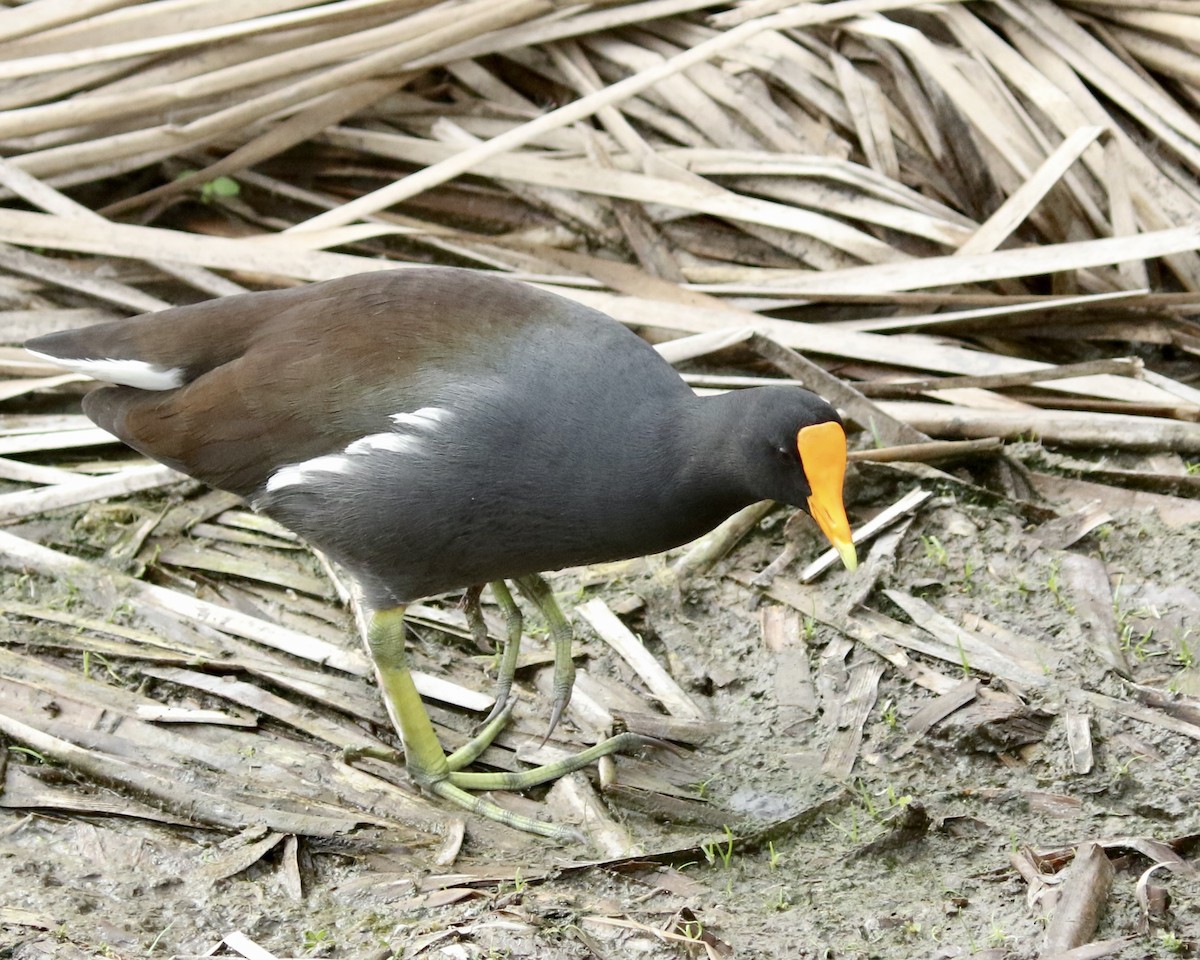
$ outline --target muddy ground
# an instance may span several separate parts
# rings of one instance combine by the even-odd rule
[[[1151,509],[1123,507],[1065,548],[1049,503],[980,493],[990,465],[918,476],[866,466],[850,479],[856,523],[918,486],[932,493],[899,537],[862,551],[867,561],[856,574],[832,569],[806,588],[795,577],[818,547],[808,527],[772,512],[715,568],[680,587],[665,576],[662,561],[598,577],[563,574],[554,581],[569,611],[587,596],[607,599],[711,721],[698,745],[645,754],[651,769],[666,770],[679,806],[612,793],[606,809],[645,854],[625,856],[534,839],[470,818],[453,866],[434,863],[442,841],[415,826],[362,824],[341,836],[263,839],[265,831],[187,825],[187,811],[148,801],[155,814],[135,815],[132,795],[10,736],[0,822],[0,957],[161,957],[206,953],[237,932],[218,955],[301,957],[880,957],[1036,957],[1056,913],[1054,894],[1078,845],[1104,840],[1113,876],[1085,897],[1102,909],[1090,941],[1118,941],[1091,956],[1142,957],[1196,956],[1200,950],[1200,883],[1181,868],[1157,868],[1140,903],[1138,878],[1169,854],[1197,864],[1200,815],[1197,658],[1200,654],[1200,525],[1165,521]],[[74,584],[11,569],[2,576],[6,651],[168,704],[227,709],[220,698],[149,677],[143,660],[71,650],[59,627],[30,613],[30,606],[137,624],[129,611],[100,609]],[[99,563],[148,519],[206,494],[187,483],[112,504],[70,508],[10,526],[8,532]],[[957,661],[890,646],[885,635],[929,607],[946,620],[926,621],[926,637],[955,625],[1045,656],[1036,683],[997,678],[964,649]],[[490,689],[468,643],[423,629],[413,645],[419,668]],[[635,673],[575,615],[580,667],[658,709]],[[286,741],[308,755],[313,783],[341,759],[330,745],[266,719],[257,763]],[[153,532],[139,546],[145,578],[211,595],[221,576],[182,572],[154,559],[172,541]],[[517,727],[536,745],[548,708],[531,669],[518,677],[526,695]],[[745,583],[791,540],[800,556],[765,592]],[[850,638],[837,626],[847,604],[873,583],[863,603],[880,616]],[[1096,582],[1077,574],[1078,556],[1101,563],[1112,620],[1097,624]],[[931,718],[932,680],[953,684],[962,703]],[[327,631],[354,647],[350,617],[337,611]],[[46,680],[37,710],[51,718],[64,702]],[[292,549],[286,560],[320,578],[316,562]],[[1034,447],[1020,451],[1034,469],[1053,469]],[[472,715],[443,709],[443,721],[468,728]],[[229,876],[231,851],[256,850]],[[365,700],[375,695],[368,679],[353,678]],[[1056,512],[1070,518],[1081,503],[1059,502]],[[225,776],[253,781],[253,764]],[[1129,678],[1113,668],[1123,654]]]

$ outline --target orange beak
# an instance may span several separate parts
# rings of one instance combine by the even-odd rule
[[[804,427],[797,433],[797,446],[811,489],[811,494],[807,501],[810,513],[838,553],[848,571],[857,568],[857,557],[843,501],[843,488],[847,459],[847,446],[845,432],[841,426],[833,421]]]

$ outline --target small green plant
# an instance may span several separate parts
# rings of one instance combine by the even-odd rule
[[[1002,947],[1009,938],[1009,935],[1005,933],[1004,929],[997,921],[993,920],[986,939],[989,946],[994,947]]]
[[[1150,650],[1149,645],[1153,639],[1155,631],[1153,627],[1148,628],[1139,634],[1131,624],[1127,622],[1120,629],[1119,643],[1122,649],[1140,663],[1152,656],[1162,656],[1163,652]]]
[[[864,805],[873,819],[882,820],[885,815],[890,813],[894,808],[907,806],[912,800],[911,796],[907,795],[900,796],[893,785],[889,784],[885,787],[883,795],[884,802],[882,806],[878,805],[874,798],[866,791],[865,784],[859,781],[858,789],[859,795],[864,801]]]
[[[119,683],[123,682],[123,678],[119,675],[108,658],[101,654],[86,650],[83,653],[82,669],[85,677],[91,679],[91,668],[93,660],[101,665],[110,678]]]
[[[13,745],[8,748],[10,752],[22,754],[36,761],[41,764],[48,764],[47,758],[40,752],[31,748]]]
[[[1116,769],[1116,774],[1118,778],[1123,779],[1128,776],[1131,768],[1134,763],[1146,759],[1142,755],[1134,754],[1120,764]]]
[[[1050,562],[1046,583],[1047,589],[1059,605],[1069,614],[1074,615],[1076,611],[1073,603],[1064,594],[1060,574],[1060,560],[1056,558]]]
[[[882,714],[882,719],[885,725],[890,731],[896,731],[899,721],[895,703],[890,699],[885,705]]]
[[[855,844],[859,842],[861,831],[858,816],[858,807],[851,805],[848,810],[848,813],[850,822],[849,826],[845,826],[835,821],[830,817],[826,818],[829,825],[843,834],[850,843]]]
[[[769,904],[774,911],[783,912],[791,908],[792,904],[782,884],[777,891],[777,895]]]
[[[970,678],[972,670],[970,662],[962,643],[961,636],[956,635],[956,643],[960,659],[960,665],[962,669],[964,678]]]
[[[303,947],[305,951],[311,952],[321,947],[332,943],[332,935],[328,930],[322,929],[317,931],[304,930],[303,937],[304,942]]]
[[[806,616],[803,619],[803,637],[807,644],[811,644],[815,638],[817,623],[816,619],[812,617]]]
[[[700,941],[703,937],[705,930],[702,922],[698,920],[683,920],[678,926],[678,931],[680,935],[690,940],[696,941]]]
[[[1047,588],[1051,594],[1057,597],[1061,590],[1060,574],[1061,564],[1059,558],[1054,558],[1050,564],[1046,582]]]
[[[1182,954],[1187,946],[1185,941],[1172,931],[1164,930],[1159,933],[1159,941],[1163,948],[1169,952],[1173,953]]]
[[[1191,669],[1197,665],[1197,651],[1188,641],[1193,631],[1190,627],[1178,638],[1177,645],[1176,657],[1181,666],[1185,669]]]
[[[925,550],[926,559],[940,567],[947,567],[949,563],[949,553],[936,535],[921,535],[921,541]]]
[[[911,795],[901,794],[890,784],[885,788],[881,799],[871,793],[866,784],[861,780],[857,780],[853,787],[855,803],[848,805],[847,814],[849,825],[839,823],[828,817],[826,822],[844,835],[849,843],[856,844],[871,837],[863,835],[862,825],[869,821],[881,825],[876,832],[881,833],[889,829],[886,822],[894,810],[905,807],[912,803]]]
[[[975,565],[971,559],[965,558],[963,568],[963,591],[969,595],[973,595],[975,590],[975,585],[973,576],[976,571]]]
[[[78,585],[71,581],[67,581],[63,585],[62,593],[51,601],[50,606],[54,609],[69,612],[77,608],[80,604],[82,599]]]
[[[872,820],[879,820],[878,811],[874,799],[866,785],[861,779],[855,781],[854,788],[854,792],[860,806]]]
[[[1113,610],[1119,633],[1124,638],[1128,632],[1131,637],[1133,628],[1131,623],[1132,619],[1144,619],[1158,616],[1157,611],[1144,604],[1136,607],[1127,607],[1122,602],[1122,596],[1123,574],[1118,576],[1113,588]]]
[[[134,614],[134,607],[130,601],[124,601],[119,604],[111,608],[105,619],[105,623],[114,624],[127,623]]]
[[[211,204],[223,198],[235,197],[240,194],[240,184],[231,177],[221,175],[203,183],[200,187],[200,199],[207,204]],[[194,176],[198,171],[190,169],[181,172],[175,179],[182,180]]]
[[[522,893],[528,885],[528,881],[523,876],[520,867],[518,866],[515,871],[513,883],[514,883],[514,892],[518,894]]]
[[[969,956],[979,953],[979,947],[974,935],[974,933],[960,917],[959,920],[966,938]]]
[[[730,827],[726,825],[724,828],[726,839],[724,843],[716,842],[712,845],[717,860],[719,860],[723,869],[730,870],[734,848],[734,838]],[[709,862],[717,862],[714,860]]]
[[[157,949],[158,945],[162,939],[172,928],[175,924],[175,920],[172,921],[158,933],[149,945],[146,953],[151,954]]]
[[[711,841],[702,845],[701,849],[708,863],[715,866],[719,860],[726,871],[730,868],[734,849],[734,836],[730,828],[727,824],[724,828],[726,839],[724,843],[717,841]]]
[[[1200,460],[1188,461],[1184,463],[1186,474],[1189,476],[1193,476],[1200,475]]]
[[[891,784],[887,784],[885,793],[888,809],[892,809],[897,807],[904,808],[911,804],[913,799],[909,794],[899,795]]]
[[[769,869],[773,871],[777,869],[781,861],[781,855],[776,849],[772,840],[768,840],[769,864]]]
[[[873,417],[870,418],[869,428],[875,448],[881,449],[886,446]]]

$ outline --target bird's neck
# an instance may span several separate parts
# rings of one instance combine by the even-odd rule
[[[679,489],[688,491],[696,501],[705,503],[712,512],[727,515],[758,499],[745,483],[744,464],[749,453],[746,446],[752,442],[746,403],[735,392],[708,397],[687,397],[681,401],[682,413],[672,421],[675,425],[670,437],[663,437],[663,445],[676,476]]]

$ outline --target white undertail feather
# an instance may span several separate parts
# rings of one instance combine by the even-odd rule
[[[64,358],[30,350],[30,354],[54,364],[105,382],[153,391],[172,390],[184,384],[184,371],[180,368],[165,368],[142,360],[103,358]]]

